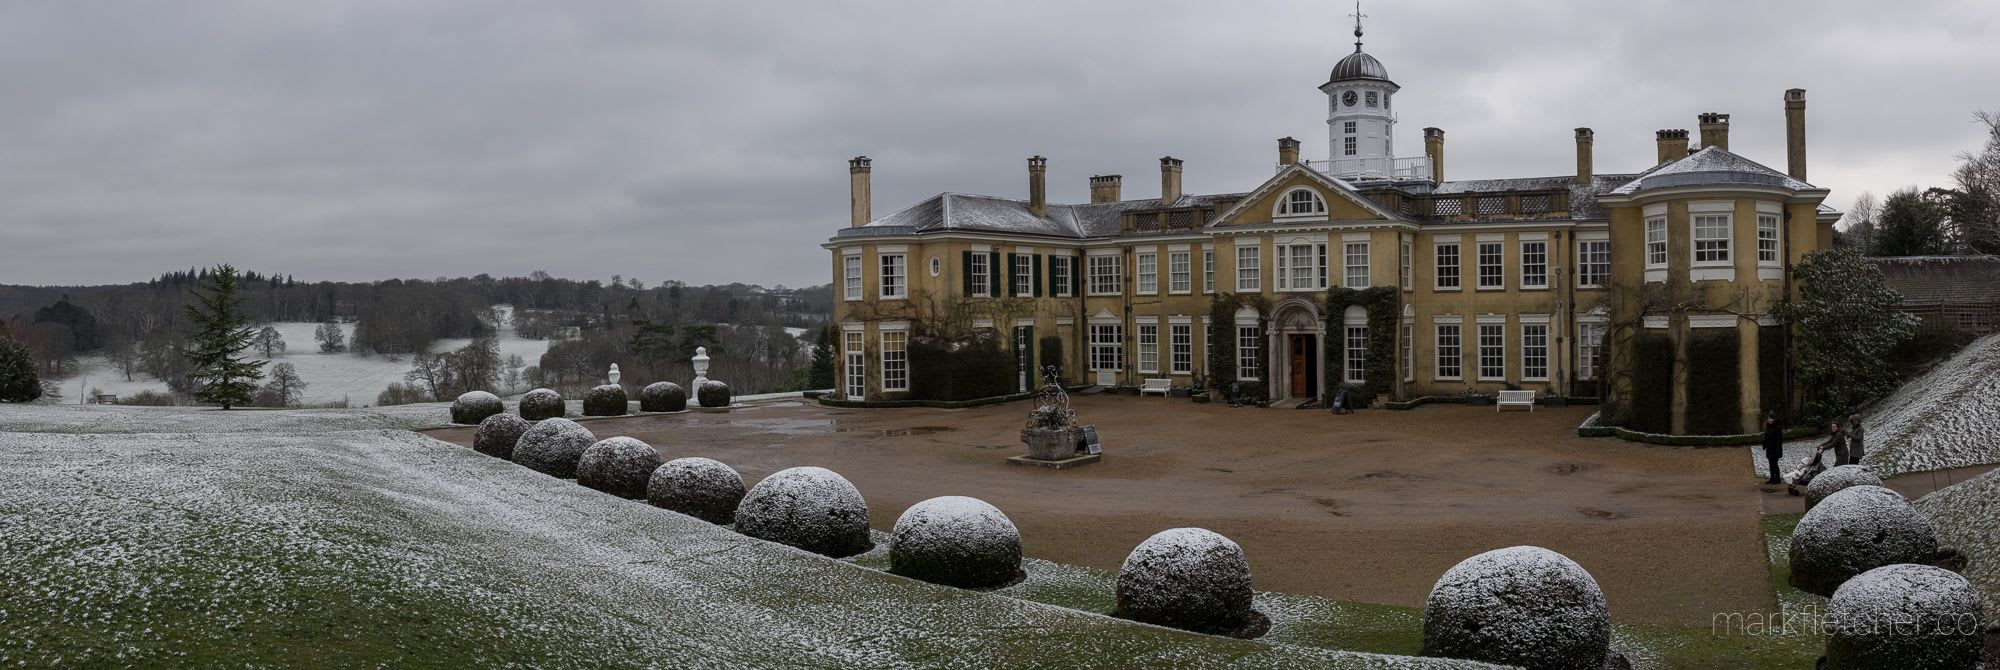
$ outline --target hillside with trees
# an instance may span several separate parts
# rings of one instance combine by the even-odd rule
[[[816,339],[832,310],[828,286],[797,289],[740,284],[694,287],[674,280],[655,284],[615,275],[608,281],[558,278],[539,271],[525,277],[472,277],[351,282],[306,282],[285,274],[242,271],[236,276],[238,309],[251,328],[250,350],[268,359],[284,351],[334,353],[407,362],[410,368],[393,400],[408,402],[447,400],[461,391],[479,388],[505,391],[540,386],[578,391],[600,382],[610,363],[619,362],[628,381],[691,378],[690,359],[696,347],[707,347],[715,370],[743,394],[805,388],[813,343],[794,334]],[[188,358],[194,326],[188,308],[198,304],[195,289],[215,279],[213,268],[168,272],[145,283],[68,287],[0,286],[0,319],[43,380],[74,375],[79,356],[99,356],[127,380],[142,375],[164,381],[170,394],[185,397],[195,392],[196,367]],[[547,352],[538,358],[496,355],[491,338],[509,327],[515,336],[549,341]],[[312,382],[290,374],[280,388],[259,390],[257,403],[297,404],[298,390]],[[310,345],[298,333],[290,343],[266,326],[274,323],[316,323]],[[432,351],[445,340],[472,341],[452,350]]]

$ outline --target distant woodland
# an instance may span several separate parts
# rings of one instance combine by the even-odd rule
[[[619,363],[627,383],[689,379],[694,347],[706,346],[713,361],[710,376],[728,382],[740,394],[803,389],[813,343],[832,312],[829,286],[794,289],[738,284],[696,287],[668,280],[654,285],[615,275],[608,280],[561,279],[539,271],[525,277],[394,279],[369,283],[299,281],[289,275],[243,272],[244,307],[253,322],[319,322],[319,342],[289,342],[291,348],[410,360],[412,368],[401,388],[387,389],[379,402],[445,401],[466,390],[481,389],[510,393],[541,385],[574,394],[600,382],[611,363]],[[175,395],[187,393],[187,370],[180,352],[186,345],[188,292],[208,275],[206,268],[165,273],[146,283],[69,287],[0,286],[0,317],[7,335],[26,343],[44,380],[73,374],[78,355],[99,354],[127,376],[143,373],[164,380]],[[492,334],[510,326],[518,337],[551,340],[541,360],[493,361]],[[432,351],[438,340],[469,338],[474,343],[455,351]],[[789,335],[785,328],[806,328],[806,340]]]

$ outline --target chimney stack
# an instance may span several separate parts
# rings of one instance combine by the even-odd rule
[[[1717,113],[1710,112],[1699,115],[1701,148],[1716,147],[1726,151],[1728,147],[1729,114]]]
[[[1160,159],[1162,188],[1161,203],[1165,205],[1170,205],[1179,199],[1182,194],[1182,160],[1167,156]]]
[[[1278,140],[1278,163],[1281,168],[1295,164],[1299,161],[1300,142],[1292,137],[1285,137]]]
[[[1807,181],[1805,122],[1805,89],[1794,88],[1785,91],[1785,109],[1787,129],[1788,175],[1800,181]]]
[[[1688,152],[1688,131],[1684,129],[1667,129],[1656,131],[1656,138],[1658,163],[1664,163],[1681,159],[1686,157]]]
[[[1091,197],[1090,202],[1094,204],[1099,203],[1118,202],[1121,198],[1122,182],[1122,175],[1099,175],[1090,177],[1089,182]]]
[[[1444,179],[1444,131],[1435,127],[1428,127],[1423,130],[1425,141],[1425,153],[1429,159],[1431,171],[1431,178],[1434,183],[1442,183]]]
[[[1576,169],[1575,184],[1588,186],[1592,183],[1594,162],[1593,155],[1594,131],[1586,127],[1575,129],[1576,157]]]
[[[871,160],[864,155],[850,159],[851,213],[851,227],[860,227],[872,221],[871,194]]]
[[[1045,217],[1047,211],[1045,174],[1047,159],[1041,156],[1037,155],[1028,159],[1029,183],[1029,202],[1028,207],[1031,213],[1037,217]]]

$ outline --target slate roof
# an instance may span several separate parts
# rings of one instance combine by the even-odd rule
[[[1157,198],[1076,205],[1048,204],[1046,216],[1038,217],[1030,212],[1026,200],[956,193],[943,193],[857,228],[841,229],[835,237],[859,237],[947,231],[985,232],[1075,239],[1111,237],[1122,232],[1122,214],[1134,210],[1215,207],[1219,201],[1241,198],[1242,194],[1184,195],[1171,204],[1163,206]]]
[[[1328,83],[1352,80],[1373,80],[1390,81],[1385,66],[1376,58],[1363,52],[1357,43],[1356,51],[1340,60],[1331,71]]]
[[[1988,255],[1971,256],[1876,257],[1870,258],[1883,273],[1885,285],[1902,294],[1904,304],[1910,306],[1945,305],[2000,305],[2000,257]]]
[[[1779,187],[1794,190],[1817,190],[1812,185],[1728,151],[1710,146],[1679,160],[1662,164],[1641,173],[1630,182],[1612,191],[1612,195],[1630,195],[1653,189],[1705,185],[1755,185]]]
[[[1446,181],[1437,185],[1432,193],[1440,195],[1483,193],[1501,193],[1513,191],[1529,192],[1567,189],[1570,193],[1570,219],[1575,220],[1598,220],[1608,217],[1608,209],[1597,204],[1597,197],[1626,185],[1640,175],[1636,174],[1594,174],[1590,185],[1574,184],[1574,175],[1548,177]]]

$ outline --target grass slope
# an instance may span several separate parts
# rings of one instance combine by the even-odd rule
[[[1956,547],[1968,557],[1968,564],[1963,574],[1981,592],[1990,623],[2000,623],[2000,471],[1994,471],[1932,493],[1916,501],[1916,506],[1932,519],[1941,545]]]
[[[2000,333],[1977,340],[1932,371],[1902,386],[1864,418],[1867,452],[1863,462],[1884,477],[1908,473],[1996,463],[2000,463],[2000,405],[1995,399],[2000,397]]]
[[[448,444],[399,430],[345,430],[356,424],[406,417],[362,412],[211,412],[106,408],[71,414],[0,408],[0,534],[0,666],[239,666],[584,667],[1287,667],[1366,668],[1472,667],[1459,662],[1379,656],[1282,643],[1240,641],[1175,632],[1024,600],[924,585],[740,536],[684,516],[604,495]],[[91,424],[134,429],[153,421],[185,432],[100,433]]]

